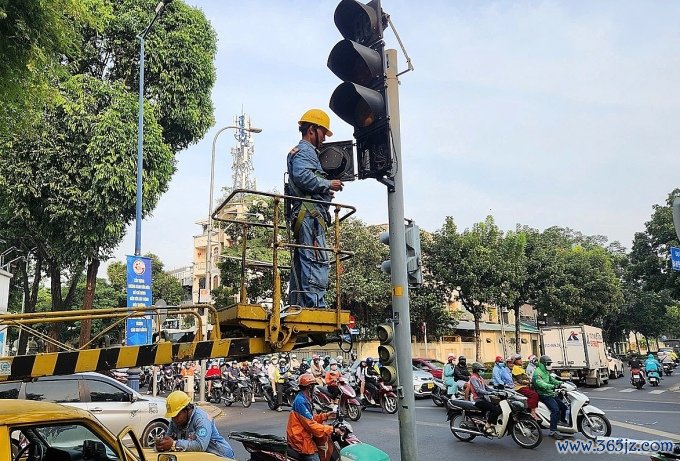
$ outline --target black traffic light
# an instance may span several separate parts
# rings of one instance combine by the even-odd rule
[[[420,232],[419,228],[414,221],[409,221],[405,226],[406,260],[406,264],[408,283],[409,287],[414,288],[421,286],[423,282],[421,249],[420,244]],[[381,270],[389,274],[391,273],[391,259],[381,263]],[[382,232],[379,237],[381,242],[389,246],[390,237],[389,232]]]
[[[342,0],[336,9],[334,17],[335,23],[344,39],[335,45],[328,58],[328,68],[343,81],[332,94],[329,105],[331,109],[343,120],[354,127],[354,137],[357,143],[358,179],[380,178],[389,173],[392,167],[392,154],[389,125],[389,116],[385,88],[385,79],[383,31],[386,25],[387,17],[383,14],[379,0],[373,0],[367,4],[352,0]]]
[[[407,259],[407,267],[408,283],[410,287],[418,287],[423,284],[422,264],[420,240],[420,229],[413,221],[409,221],[406,225],[405,232]]]
[[[392,324],[380,324],[377,328],[377,335],[380,342],[378,349],[378,355],[381,365],[380,372],[382,380],[389,385],[396,385],[398,380],[396,364],[396,350],[392,344],[394,337],[394,329]]]
[[[338,179],[344,182],[355,180],[354,169],[353,146],[353,141],[340,141],[338,142],[324,143],[319,149],[319,158],[322,168],[327,174],[326,178],[330,180]]]

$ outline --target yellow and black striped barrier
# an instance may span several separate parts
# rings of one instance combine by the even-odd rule
[[[78,372],[95,371],[104,371],[119,368],[127,368],[154,365],[161,365],[190,360],[202,360],[212,358],[245,358],[260,354],[272,352],[263,338],[238,338],[182,343],[161,342],[149,345],[112,347],[103,349],[91,349],[9,357],[0,357],[0,381],[26,380],[43,376],[66,375]],[[285,350],[292,350],[292,342]]]

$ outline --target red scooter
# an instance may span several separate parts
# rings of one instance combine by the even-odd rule
[[[630,380],[631,384],[639,390],[643,387],[646,381],[645,382],[645,377],[643,372],[638,368],[631,368],[631,378]]]
[[[356,392],[347,382],[343,376],[338,381],[338,388],[341,392],[339,398],[338,409],[342,414],[347,416],[352,421],[356,421],[360,419],[362,410],[360,402],[356,398]],[[321,407],[332,407],[334,404],[333,399],[327,387],[323,386],[315,386],[314,390],[313,401]]]
[[[362,406],[363,408],[372,407],[380,407],[389,414],[393,414],[397,412],[398,408],[398,399],[391,386],[384,383],[383,380],[372,376],[366,376],[367,380],[364,391]],[[370,379],[374,386],[377,387],[377,392],[371,392],[368,384]]]

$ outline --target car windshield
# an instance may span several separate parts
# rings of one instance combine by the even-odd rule
[[[104,461],[118,461],[119,457],[114,449],[86,426],[81,424],[42,424],[38,426],[25,426],[12,432],[12,438],[19,441],[19,449],[26,450],[27,454],[32,455],[43,454],[45,459],[66,459],[66,456],[78,455],[80,459],[96,459]]]

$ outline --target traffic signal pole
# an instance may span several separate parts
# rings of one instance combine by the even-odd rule
[[[399,406],[398,411],[401,461],[417,460],[415,412],[415,399],[413,383],[410,320],[409,295],[406,261],[406,251],[404,217],[404,207],[401,152],[397,59],[397,50],[389,49],[385,51],[386,93],[390,119],[390,137],[393,153],[393,165],[392,186],[388,188],[388,206],[390,245],[392,301],[397,369],[399,382]]]

